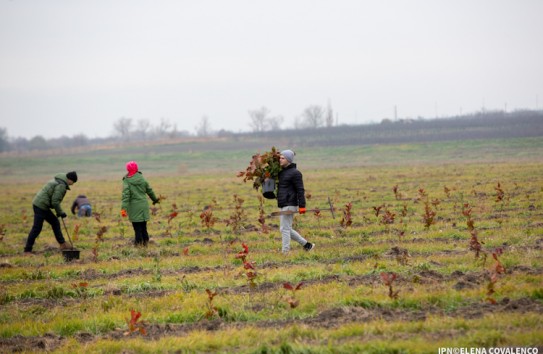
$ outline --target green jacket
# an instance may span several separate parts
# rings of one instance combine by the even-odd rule
[[[33,200],[33,205],[43,210],[54,209],[57,216],[65,212],[61,207],[61,203],[65,195],[67,190],[70,190],[68,183],[68,180],[65,174],[57,174],[54,179],[46,183],[43,187],[35,196]]]
[[[122,205],[122,209],[126,210],[130,221],[133,222],[137,222],[148,221],[150,217],[149,210],[149,204],[147,198],[148,195],[154,203],[159,201],[158,200],[153,190],[142,174],[139,171],[130,177],[127,176],[123,177]]]

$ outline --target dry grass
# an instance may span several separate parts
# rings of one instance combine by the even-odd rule
[[[166,197],[148,225],[153,241],[147,249],[132,247],[133,232],[128,222],[120,218],[120,179],[81,181],[69,193],[63,205],[68,210],[71,199],[81,192],[88,194],[101,218],[78,219],[70,216],[66,221],[72,235],[79,224],[76,246],[82,251],[80,261],[64,262],[47,224],[36,242],[36,257],[22,257],[22,248],[32,222],[31,199],[41,183],[12,185],[0,198],[2,227],[0,289],[0,346],[6,350],[74,352],[304,352],[436,352],[438,347],[542,346],[543,272],[541,265],[543,240],[543,164],[506,162],[488,164],[427,164],[303,170],[311,208],[325,207],[329,196],[337,207],[335,220],[329,214],[296,216],[296,228],[318,246],[309,254],[296,244],[288,257],[280,253],[279,219],[267,218],[271,233],[260,232],[257,193],[231,175],[148,177],[156,192]],[[246,215],[241,232],[235,232],[223,222],[234,213],[233,194],[243,197]],[[237,254],[244,243],[249,247],[248,258],[256,263],[256,286],[252,288]],[[471,234],[462,210],[468,204],[483,251],[478,259],[469,247]],[[127,333],[131,308],[141,312],[147,334]],[[198,218],[204,206],[211,204],[218,221],[209,229]],[[500,247],[504,252],[497,257],[507,271],[496,275],[493,294],[489,294],[490,279],[497,266],[491,254]],[[292,309],[285,299],[292,294],[282,287],[285,282],[304,284],[295,295],[300,304]],[[398,274],[392,285],[398,296],[392,299],[380,275],[384,272]],[[434,201],[435,222],[426,228],[424,224],[425,201]],[[340,222],[346,203],[352,203],[352,226],[341,227]],[[217,310],[211,318],[205,317],[209,302],[206,289],[217,292],[211,303]],[[377,207],[395,214],[393,223],[385,224]],[[266,212],[276,211],[273,200],[265,203]],[[504,193],[502,200],[496,201],[498,182]],[[97,241],[98,230],[107,226],[103,239]],[[168,223],[168,217],[176,209],[179,214]]]

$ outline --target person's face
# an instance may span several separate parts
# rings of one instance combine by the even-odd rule
[[[282,167],[286,167],[289,163],[287,159],[282,155],[280,155],[279,162],[280,162],[280,166]]]
[[[68,179],[67,180],[68,185],[73,185],[74,183],[72,180]]]

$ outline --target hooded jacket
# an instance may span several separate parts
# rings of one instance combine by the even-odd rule
[[[296,167],[296,163],[291,163],[281,170],[278,176],[279,180],[278,185],[277,200],[279,209],[286,206],[297,206],[303,208],[306,206],[305,193],[303,182],[302,174]]]
[[[66,174],[60,174],[56,175],[53,180],[47,182],[39,192],[35,196],[32,203],[37,207],[43,210],[55,209],[57,217],[64,213],[63,209],[61,207],[61,203],[65,195],[67,190],[70,190],[67,179]]]
[[[130,177],[126,176],[123,178],[122,204],[121,208],[127,211],[130,222],[139,222],[148,221],[150,217],[149,210],[149,205],[147,197],[148,195],[154,203],[159,201],[158,200],[153,190],[147,181],[146,181],[141,172],[137,172]]]

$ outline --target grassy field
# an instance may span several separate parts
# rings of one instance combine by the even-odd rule
[[[177,176],[218,174],[232,176],[247,166],[252,154],[269,150],[272,144],[263,144],[256,139],[235,140],[211,139],[207,140],[154,143],[146,145],[132,145],[108,146],[36,152],[23,154],[0,154],[0,182],[4,184],[27,182],[43,183],[43,179],[64,171],[77,170],[83,184],[90,180],[103,179],[113,180],[122,178],[125,172],[124,165],[128,160],[136,160],[147,176]],[[278,149],[291,148],[297,152],[297,160],[307,173],[315,170],[390,165],[394,166],[420,164],[438,165],[479,163],[492,164],[496,162],[510,161],[525,162],[540,161],[543,154],[542,138],[526,138],[478,140],[457,140],[408,144],[388,144],[354,145],[327,147],[306,147],[298,146],[287,139],[278,139],[274,144]]]
[[[203,149],[176,144],[141,147],[117,147],[94,151],[66,151],[52,155],[1,156],[0,176],[4,192],[0,197],[0,352],[142,352],[307,353],[437,353],[440,348],[543,347],[543,143],[540,138],[298,149],[297,162],[304,175],[309,208],[325,208],[329,197],[336,208],[334,219],[328,211],[295,216],[296,229],[317,247],[309,253],[294,243],[290,255],[282,255],[277,217],[259,218],[277,210],[274,201],[259,199],[259,193],[235,176],[258,150],[231,143],[208,142]],[[65,263],[47,223],[35,245],[36,256],[22,256],[22,249],[32,222],[31,200],[36,192],[55,173],[78,169],[80,180],[66,196],[63,206],[67,211],[76,195],[85,192],[93,202],[95,217],[79,219],[71,215],[65,220],[70,234],[81,254],[80,260]],[[121,184],[125,161],[135,158],[157,194],[166,197],[154,212],[149,225],[151,244],[146,248],[134,248],[132,226],[119,215]],[[205,224],[201,212],[207,204],[213,206]]]

